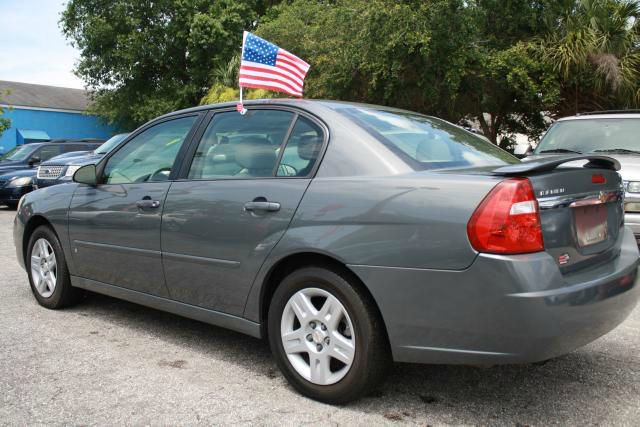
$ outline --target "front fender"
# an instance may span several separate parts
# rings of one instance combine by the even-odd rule
[[[40,189],[25,195],[14,221],[14,241],[19,262],[24,269],[25,248],[31,233],[39,224],[44,223],[49,225],[57,235],[64,252],[68,269],[71,274],[75,271],[72,260],[69,239],[69,231],[68,212],[72,196],[78,184],[64,184]]]

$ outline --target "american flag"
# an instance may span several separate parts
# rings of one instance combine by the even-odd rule
[[[258,88],[282,92],[295,96],[301,97],[303,92],[304,79],[310,67],[306,62],[285,50],[255,35],[245,31],[243,38],[243,45],[241,63],[239,75],[239,83],[241,87]]]

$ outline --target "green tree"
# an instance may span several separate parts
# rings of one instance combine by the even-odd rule
[[[176,109],[197,105],[212,83],[211,71],[227,61],[240,48],[243,29],[250,29],[257,18],[256,9],[269,8],[269,2],[250,0],[166,0],[144,1],[118,0],[69,0],[60,22],[64,34],[81,53],[75,72],[93,92],[94,102],[93,110],[109,122],[132,128],[156,116]]]
[[[544,62],[552,66],[562,83],[562,100],[554,111],[556,116],[563,116],[585,111],[640,106],[640,2],[621,0],[580,0],[566,7],[561,18],[549,26],[548,30],[540,39],[540,56]]]
[[[0,117],[0,136],[7,130],[11,127],[11,120],[6,118]],[[3,92],[5,93],[0,93],[0,105],[3,104],[2,100],[1,95],[8,95],[11,93],[8,91]],[[0,108],[0,115],[1,117],[4,113],[4,109],[1,105]]]
[[[398,1],[384,0],[338,0],[331,2],[306,0],[283,3],[269,10],[258,26],[258,33],[303,57],[312,64],[305,90],[308,97],[330,98],[386,104],[440,116],[455,122],[465,119],[478,121],[487,137],[496,143],[499,136],[520,131],[536,137],[544,130],[543,112],[558,100],[558,84],[549,68],[535,60],[535,50],[530,42],[543,26],[545,21],[558,10],[557,1],[547,0],[480,0],[472,1],[454,0]]]

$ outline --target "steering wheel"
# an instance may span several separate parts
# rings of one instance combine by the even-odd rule
[[[165,167],[155,171],[154,173],[150,175],[147,181],[167,181],[171,172],[171,167]]]
[[[297,176],[298,172],[297,169],[290,165],[286,164],[280,164],[277,171],[277,176],[283,176],[288,177]]]

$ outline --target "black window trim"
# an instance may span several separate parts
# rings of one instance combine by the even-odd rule
[[[171,121],[191,117],[196,118],[183,143],[173,163],[172,170],[167,182],[175,181],[179,170],[181,170],[182,165],[187,148],[190,146],[192,138],[200,127],[205,116],[202,111],[178,115],[173,115],[159,119],[154,120],[149,122],[135,130],[122,141],[110,152],[96,164],[96,173],[98,180],[97,185],[111,185],[104,182],[104,170],[110,158],[114,155],[140,134],[153,127]],[[145,182],[135,184],[145,184]]]
[[[202,182],[221,181],[238,181],[274,179],[313,179],[315,176],[321,164],[327,149],[330,138],[329,128],[322,120],[307,111],[282,105],[263,105],[259,104],[244,106],[249,110],[278,110],[287,111],[293,113],[293,117],[288,130],[283,139],[278,157],[271,176],[267,177],[233,177],[235,176],[201,179],[189,178],[189,172],[193,162],[199,145],[206,130],[216,114],[230,112],[237,112],[236,107],[228,107],[214,108],[208,111],[205,118],[201,122],[198,130],[191,139],[189,148],[185,155],[179,174],[175,181],[198,181]],[[311,171],[308,175],[303,177],[293,176],[276,176],[277,170],[282,156],[289,142],[290,136],[300,116],[311,121],[319,127],[323,134],[323,146]]]

